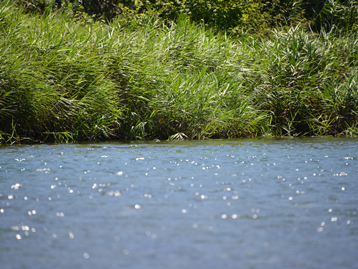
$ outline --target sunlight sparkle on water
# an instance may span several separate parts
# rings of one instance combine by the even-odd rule
[[[269,140],[201,141],[148,143],[141,141],[135,146],[120,142],[104,144],[39,145],[5,149],[8,153],[2,155],[0,174],[0,212],[3,240],[0,255],[9,256],[13,260],[21,255],[18,268],[26,268],[26,264],[43,263],[55,269],[76,264],[83,267],[95,265],[101,268],[137,268],[137,262],[150,268],[180,268],[190,265],[217,268],[236,268],[239,261],[243,268],[269,263],[269,268],[283,268],[288,264],[302,265],[303,269],[318,268],[326,257],[338,268],[354,269],[358,261],[354,252],[357,247],[357,190],[358,166],[357,159],[348,154],[356,154],[357,140],[339,140],[318,142],[305,138],[297,140],[281,139]],[[50,148],[57,149],[56,156],[49,154]],[[168,260],[181,263],[176,267],[171,265]],[[49,257],[40,254],[43,249],[49,252]],[[20,163],[23,154],[27,160]],[[71,256],[70,260],[60,258]]]

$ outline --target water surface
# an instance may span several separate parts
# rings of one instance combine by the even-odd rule
[[[191,141],[187,142],[148,142],[2,146],[0,151],[0,268],[245,268],[358,268],[358,139],[326,138],[306,138],[287,140],[279,139]]]

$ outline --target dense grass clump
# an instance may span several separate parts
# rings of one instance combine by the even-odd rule
[[[128,24],[117,18],[108,24],[70,19],[64,13],[47,11],[42,16],[27,14],[11,5],[9,1],[1,1],[0,9],[0,140],[5,143],[17,141],[131,139],[157,138],[161,139],[206,138],[220,138],[250,136],[340,135],[357,135],[358,119],[358,78],[357,65],[358,57],[357,34],[346,34],[341,36],[336,32],[314,34],[295,27],[274,30],[270,36],[258,38],[244,33],[234,39],[192,23],[182,15],[175,24],[164,23],[156,17],[142,16],[137,24]]]

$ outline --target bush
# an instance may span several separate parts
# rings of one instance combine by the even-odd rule
[[[21,5],[29,12],[43,13],[47,9],[61,8],[82,19],[93,18],[97,20],[111,21],[114,17],[121,16],[128,20],[132,18],[136,19],[140,14],[151,13],[167,21],[176,21],[181,13],[188,15],[192,21],[232,33],[239,33],[248,31],[258,34],[267,33],[275,26],[294,26],[298,24],[306,24],[311,31],[321,32],[321,30],[328,31],[335,29],[351,32],[358,30],[358,0],[328,0],[324,1],[302,0],[285,0],[268,1],[262,0],[258,1],[252,0],[174,0],[101,0],[14,0],[17,5]]]

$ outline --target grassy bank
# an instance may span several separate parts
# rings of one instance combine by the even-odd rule
[[[64,13],[48,12],[41,16],[27,14],[3,0],[0,5],[0,139],[2,143],[11,143],[15,141],[133,139],[172,139],[189,138],[193,139],[253,136],[358,135],[358,33],[341,35],[337,32],[313,34],[299,27],[273,30],[270,36],[256,37],[243,33],[240,37],[232,38],[191,23],[184,16],[170,26],[153,17],[143,17],[134,25],[115,18],[110,24],[82,22],[69,18]]]

